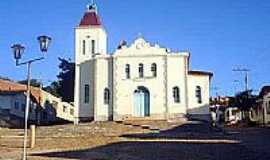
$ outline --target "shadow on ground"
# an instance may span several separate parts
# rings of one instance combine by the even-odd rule
[[[174,138],[189,139],[193,138],[198,139],[224,139],[225,135],[225,134],[221,129],[212,127],[209,123],[201,122],[192,122],[194,123],[184,124],[180,126],[177,126],[171,129],[158,131],[154,129],[152,130],[154,131],[146,134],[125,134],[120,137],[131,138],[139,138],[144,139],[153,138],[157,138],[176,139]]]
[[[125,140],[121,142],[108,144],[94,148],[73,151],[55,152],[48,153],[32,154],[31,156],[45,157],[50,158],[76,159],[87,160],[180,160],[178,159],[187,160],[244,160],[246,159],[251,160],[264,159],[256,154],[256,152],[252,152],[242,145],[237,143],[209,143],[195,142],[191,143],[175,141],[171,139],[202,139],[220,139],[225,138],[223,134],[205,123],[200,123],[196,124],[189,124],[178,126],[174,128],[157,133],[124,135],[122,136]],[[144,141],[144,138],[168,139],[172,141],[152,141],[150,140]],[[134,141],[134,139],[141,139],[141,141]]]

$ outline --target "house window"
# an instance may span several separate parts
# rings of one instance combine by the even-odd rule
[[[47,112],[45,110],[42,115],[43,119],[46,120],[47,120],[48,116]]]
[[[128,64],[126,64],[125,69],[126,79],[130,79],[130,65]]]
[[[173,94],[174,102],[176,103],[180,103],[180,91],[178,87],[173,87]]]
[[[19,108],[19,102],[16,101],[15,104],[15,109],[18,110]]]
[[[104,104],[109,104],[110,98],[110,90],[107,88],[105,88],[104,93]]]
[[[197,99],[197,101],[200,105],[202,102],[202,98],[201,91],[201,87],[200,86],[196,86],[195,94]]]
[[[68,108],[67,106],[63,105],[63,112],[66,113]]]
[[[157,67],[156,63],[153,63],[151,66],[151,68],[152,76],[155,77],[157,76]]]
[[[138,71],[139,69],[139,77],[142,78],[144,77],[144,67],[142,63],[140,63],[139,66]]]
[[[74,115],[74,109],[72,107],[70,110],[70,115]]]
[[[91,40],[91,50],[92,54],[95,54],[95,40]]]
[[[21,111],[24,112],[25,112],[26,106],[25,104],[21,104]]]
[[[86,53],[86,41],[84,39],[82,42],[82,54],[85,55]]]
[[[87,105],[89,102],[89,100],[90,96],[89,98],[89,92],[90,88],[88,84],[87,83],[84,87],[84,101]]]

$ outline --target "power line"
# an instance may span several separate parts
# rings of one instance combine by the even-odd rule
[[[247,91],[249,87],[248,85],[250,84],[248,84],[249,78],[249,72],[252,70],[245,68],[235,68],[231,70],[234,72],[242,72],[240,73],[244,72],[245,74],[245,80],[244,78],[245,86],[245,90]]]

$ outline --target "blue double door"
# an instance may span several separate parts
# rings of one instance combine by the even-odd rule
[[[150,116],[150,95],[148,89],[144,87],[138,87],[138,89],[134,91],[134,103],[133,116],[138,117],[145,117]]]

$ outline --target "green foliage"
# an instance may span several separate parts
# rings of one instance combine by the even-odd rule
[[[63,58],[58,58],[60,62],[59,67],[60,71],[57,77],[58,78],[59,88],[59,93],[63,100],[67,102],[73,102],[74,98],[74,90],[75,72],[75,63],[70,60],[71,59],[67,60]]]
[[[58,97],[61,97],[64,101],[69,102],[73,102],[74,96],[74,89],[75,71],[75,63],[70,60],[71,59],[58,58],[58,59],[60,62],[58,68],[59,66],[59,73],[57,76],[58,80],[53,82],[48,86],[43,88],[43,89],[52,94]]]
[[[56,81],[52,82],[49,86],[44,87],[43,89],[48,92],[55,96],[60,97],[59,91],[60,89],[59,83]]]
[[[241,110],[243,111],[247,111],[251,108],[255,106],[256,106],[256,102],[257,96],[252,94],[252,90],[248,90],[248,91],[241,92],[237,94],[234,98],[230,99],[229,105],[233,107],[237,107]]]

